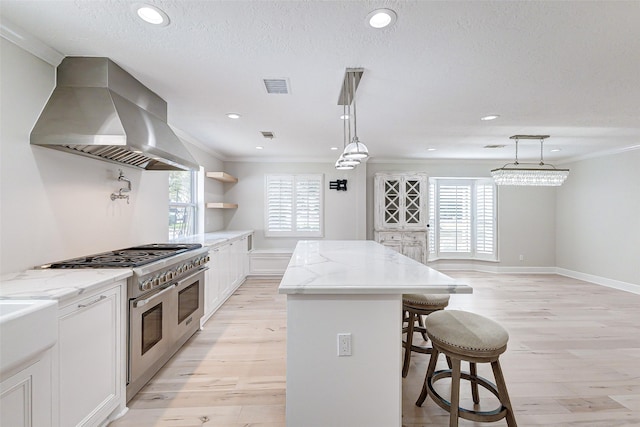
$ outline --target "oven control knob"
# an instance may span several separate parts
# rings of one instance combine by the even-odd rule
[[[166,272],[165,274],[161,274],[159,277],[159,281],[161,284],[166,282],[167,281],[167,277]]]
[[[210,260],[210,256],[207,255],[205,258],[205,262],[209,262]]]
[[[154,286],[158,286],[160,284],[159,277],[154,277],[151,281],[151,285]]]
[[[146,281],[142,282],[140,286],[142,290],[146,290],[144,291],[151,289],[152,286],[150,278],[149,280],[144,280]]]
[[[174,272],[172,271],[170,271],[166,273],[167,280],[170,280],[174,278]]]

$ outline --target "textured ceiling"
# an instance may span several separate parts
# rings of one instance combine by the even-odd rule
[[[172,18],[169,26],[157,28],[138,20],[127,1],[59,1],[1,0],[0,12],[4,22],[21,28],[64,55],[107,56],[168,101],[170,123],[213,149],[225,159],[336,159],[332,146],[342,146],[342,108],[337,102],[346,67],[362,67],[365,71],[357,95],[358,136],[367,144],[374,160],[443,158],[452,159],[513,159],[514,151],[509,136],[516,134],[550,134],[545,144],[545,159],[556,162],[640,145],[640,1],[440,1],[148,1],[164,10]],[[393,27],[380,30],[369,28],[365,16],[378,6],[394,9],[399,17]],[[262,82],[263,78],[288,78],[292,92],[288,95],[267,95]],[[521,143],[521,159],[535,159],[540,153],[536,142]],[[479,117],[490,114],[502,115],[497,121],[483,122]],[[225,113],[240,112],[241,120],[229,120]],[[503,149],[484,149],[487,144],[507,144]],[[275,132],[275,139],[263,139],[261,131]]]

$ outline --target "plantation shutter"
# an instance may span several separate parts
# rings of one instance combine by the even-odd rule
[[[293,176],[268,176],[266,185],[267,199],[267,230],[274,232],[291,232],[293,229]]]
[[[437,220],[436,217],[436,205],[435,201],[436,187],[433,181],[430,179],[428,194],[428,207],[430,232],[428,236],[428,250],[430,254],[436,254],[436,241],[437,236],[436,229]]]
[[[465,184],[440,184],[438,198],[439,210],[439,253],[471,253],[472,224],[471,220],[472,210],[472,202],[471,198],[472,194],[472,185],[467,183]]]
[[[439,178],[431,177],[429,183],[429,221],[431,226],[429,240],[429,250],[432,260],[440,258],[447,259],[475,259],[497,261],[497,193],[495,184],[492,179],[478,178]]]
[[[491,183],[484,183],[479,181],[476,185],[476,216],[475,220],[476,224],[476,253],[479,254],[493,255],[495,248],[494,236],[495,234],[495,214],[494,210],[495,190],[495,186]]]
[[[266,180],[266,208],[265,235],[273,236],[323,237],[323,219],[322,215],[323,207],[323,175],[267,175]]]

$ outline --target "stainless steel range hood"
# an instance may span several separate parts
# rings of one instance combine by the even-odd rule
[[[109,59],[96,57],[66,57],[57,68],[57,85],[31,133],[31,144],[57,149],[117,163],[122,163],[148,170],[198,170],[199,166],[167,123],[167,105],[165,101]]]

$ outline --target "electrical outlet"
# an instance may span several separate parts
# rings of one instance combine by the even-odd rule
[[[522,261],[524,261],[524,255],[520,254],[519,256],[519,260]]]
[[[337,335],[338,341],[338,356],[351,356],[352,351],[351,338],[351,333],[340,333]]]

